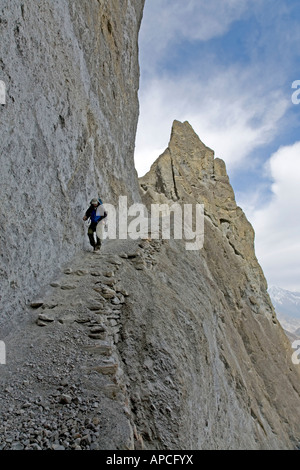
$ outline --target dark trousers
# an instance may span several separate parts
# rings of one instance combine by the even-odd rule
[[[101,242],[100,238],[96,235],[96,242],[95,239],[94,234],[96,234],[97,222],[91,222],[88,229],[88,235],[90,243],[92,247],[99,247],[101,246]]]

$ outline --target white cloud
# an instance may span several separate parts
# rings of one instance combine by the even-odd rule
[[[259,172],[258,181],[254,181],[255,174],[269,154],[262,157],[264,144],[274,144],[286,133],[285,142],[293,142],[293,132],[298,126],[296,113],[291,112],[292,81],[300,78],[297,69],[297,46],[300,34],[295,9],[295,3],[288,0],[185,0],[149,0],[146,4],[140,37],[141,67],[140,110],[135,157],[136,166],[139,176],[143,175],[167,146],[173,120],[189,121],[202,141],[214,150],[217,156],[224,159],[230,175],[235,171],[235,179],[242,168],[246,189],[239,196],[243,207],[256,232],[256,251],[269,283],[300,291],[300,246],[297,240],[299,230],[297,201],[300,195],[299,178],[300,143],[282,148],[271,157],[268,169],[269,177]],[[225,36],[236,20],[247,20],[247,16],[251,21],[243,23],[244,32],[238,24],[232,35]],[[251,188],[245,176],[245,170],[251,170]],[[208,41],[223,36],[221,41]],[[261,151],[255,156],[255,151],[261,146]],[[270,189],[270,176],[274,183]]]
[[[257,3],[257,0],[178,0],[151,0],[145,4],[144,17],[147,17],[147,21],[142,22],[140,37],[140,44],[144,51],[143,58],[144,56],[143,64],[144,68],[150,71],[155,63],[166,54],[169,53],[171,48],[180,41],[186,39],[190,41],[206,41],[224,34],[229,28],[231,24],[242,16],[250,4]]]
[[[268,22],[268,15],[270,3],[266,0],[181,0],[152,0],[146,3],[140,38],[141,64],[142,76],[140,94],[140,116],[136,144],[135,160],[138,173],[141,177],[149,169],[151,164],[168,145],[171,126],[174,119],[183,121],[188,120],[204,143],[215,150],[217,156],[225,160],[229,171],[238,170],[243,165],[253,169],[258,163],[257,159],[245,159],[258,147],[271,142],[276,134],[288,109],[292,104],[285,83],[286,67],[278,68],[277,46],[283,47],[291,41],[284,22],[287,7],[276,3],[276,13],[272,13],[272,24],[279,36],[274,49],[274,38],[271,27],[264,28],[264,21]],[[218,57],[218,52],[212,48],[203,61],[202,52],[203,42],[226,33],[235,21],[246,17],[250,10],[259,25],[257,30],[245,25],[248,32],[242,40],[247,41],[248,62],[223,62]],[[186,38],[195,49],[192,61],[184,59],[184,54],[188,54],[189,48],[181,50],[181,44]],[[261,57],[257,55],[255,44],[263,52]],[[284,53],[282,60],[289,57],[289,53]],[[232,47],[238,50],[239,46],[236,42]],[[251,60],[253,52],[255,61]],[[198,58],[195,51],[199,51]]]
[[[135,157],[137,172],[141,176],[149,169],[151,164],[159,156],[158,149],[162,151],[167,147],[173,120],[189,121],[192,126],[203,142],[214,150],[217,156],[224,159],[229,170],[238,168],[241,164],[251,166],[254,162],[245,162],[245,158],[257,147],[270,141],[277,129],[280,121],[291,104],[280,92],[269,89],[270,84],[261,82],[255,79],[257,71],[253,69],[246,70],[236,66],[226,69],[213,69],[210,80],[203,79],[193,71],[181,77],[162,77],[149,80],[140,93],[141,113],[138,128]]]
[[[299,204],[300,198],[300,141],[293,145],[280,148],[269,160],[267,166],[273,181],[272,188],[272,197],[268,204],[247,214],[256,231],[256,253],[268,281],[269,285],[278,285],[283,288],[300,291],[300,240],[299,236],[300,230]]]

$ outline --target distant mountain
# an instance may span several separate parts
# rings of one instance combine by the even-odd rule
[[[286,335],[292,344],[295,340],[299,340],[300,337],[298,332],[298,335],[297,333],[298,330],[297,329],[295,333],[291,333],[291,332],[285,329],[284,330],[284,331]]]
[[[292,292],[281,288],[276,286],[271,286],[268,291],[275,309],[278,319],[284,328],[290,332],[300,335],[300,292]],[[295,331],[299,329],[299,331]]]

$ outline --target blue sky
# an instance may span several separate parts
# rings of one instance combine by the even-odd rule
[[[300,219],[299,215],[300,187],[300,105],[292,104],[292,83],[300,78],[300,0],[174,0],[146,0],[139,41],[141,76],[139,96],[140,100],[140,116],[137,135],[135,158],[136,166],[139,176],[145,174],[156,159],[168,145],[173,120],[188,121],[204,143],[215,151],[216,156],[224,159],[237,201],[254,227],[256,234],[256,254],[263,268],[269,285],[276,285],[286,289],[300,291]]]

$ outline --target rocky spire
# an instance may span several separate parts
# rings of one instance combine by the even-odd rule
[[[228,177],[224,161],[214,157],[214,152],[202,142],[188,122],[181,123],[175,120],[172,127],[170,142],[167,149],[153,164],[150,170],[144,177],[140,178],[141,193],[146,204],[176,201],[183,203],[197,203],[204,204],[205,217],[216,227],[221,230],[235,253],[243,258],[253,266],[258,266],[254,251],[254,231],[241,208],[237,206],[234,193]]]

